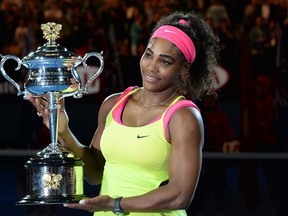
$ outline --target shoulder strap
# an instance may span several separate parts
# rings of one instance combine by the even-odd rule
[[[113,107],[111,112],[114,119],[120,124],[122,124],[121,121],[121,116],[123,108],[125,104],[125,102],[123,101],[127,100],[127,96],[128,96],[132,94],[138,90],[139,90],[139,87],[135,86],[131,87],[128,87],[119,97],[117,101]]]
[[[179,96],[173,101],[164,114],[163,121],[164,130],[164,134],[167,140],[167,137],[166,135],[168,124],[172,116],[179,108],[186,107],[193,107],[197,109],[200,113],[200,109],[196,106],[196,104],[191,101],[186,99],[182,100],[179,100],[185,97],[183,96]]]
[[[136,86],[131,86],[127,88],[126,88],[119,97],[116,102],[113,108],[111,109],[113,109],[119,105],[126,97],[127,96],[132,94],[140,88]]]

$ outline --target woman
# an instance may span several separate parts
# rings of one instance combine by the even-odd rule
[[[60,115],[59,134],[61,144],[85,162],[84,172],[86,180],[92,184],[101,184],[101,190],[99,196],[82,200],[76,204],[63,204],[67,207],[83,209],[93,212],[97,215],[124,215],[128,213],[132,215],[186,215],[185,209],[189,207],[195,192],[201,168],[204,133],[202,119],[199,109],[191,100],[198,99],[207,94],[213,92],[213,80],[210,71],[215,64],[218,50],[218,41],[211,29],[199,15],[192,13],[175,12],[160,20],[155,28],[140,62],[143,87],[130,87],[122,93],[115,94],[107,98],[103,103],[99,111],[98,126],[91,143],[90,147],[80,144],[69,129],[68,120],[65,109],[61,109]],[[48,110],[40,108],[47,105],[43,100],[29,98],[43,118],[44,123],[48,126]]]

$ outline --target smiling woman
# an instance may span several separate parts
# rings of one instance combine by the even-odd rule
[[[92,184],[101,184],[101,190],[99,196],[82,200],[78,203],[65,204],[66,207],[86,210],[93,212],[97,215],[123,215],[128,214],[132,216],[143,215],[155,216],[166,215],[180,216],[187,215],[185,210],[191,204],[197,185],[202,162],[202,151],[204,140],[204,129],[201,115],[199,109],[192,101],[208,94],[215,92],[213,88],[213,75],[212,70],[217,63],[218,47],[218,40],[209,26],[201,16],[193,12],[186,13],[180,12],[174,12],[163,18],[157,23],[140,62],[143,87],[131,86],[123,92],[111,95],[104,101],[99,111],[98,122],[98,127],[89,147],[79,142],[69,128],[68,116],[64,108],[64,101],[61,101],[61,105],[58,134],[61,139],[61,144],[85,162],[84,171],[86,180]],[[45,101],[30,97],[29,99],[36,108],[48,106]],[[43,121],[47,126],[49,113],[46,108],[42,113]]]

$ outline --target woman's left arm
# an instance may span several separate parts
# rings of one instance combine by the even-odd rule
[[[201,115],[197,109],[185,107],[177,110],[172,117],[169,123],[168,132],[172,146],[169,161],[169,183],[143,195],[132,197],[126,197],[121,200],[121,207],[124,211],[131,212],[136,211],[147,212],[151,212],[167,210],[185,209],[188,208],[193,198],[197,185],[200,173],[202,162],[202,150],[204,143],[204,129]],[[68,207],[84,209],[92,212],[102,210],[112,210],[114,205],[114,199],[107,196],[100,196],[88,199],[87,199],[81,204],[69,204]]]
[[[167,210],[184,209],[188,208],[193,198],[197,185],[200,174],[202,162],[202,150],[204,143],[204,128],[202,118],[200,113],[197,109],[189,107],[185,107],[177,110],[172,117],[169,123],[168,132],[171,142],[171,152],[169,160],[169,180],[168,184],[141,196],[122,199],[121,206],[124,210],[131,211],[150,211]]]

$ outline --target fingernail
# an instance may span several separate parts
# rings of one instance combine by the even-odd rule
[[[80,204],[85,204],[85,201],[84,200],[80,200],[79,203]]]
[[[67,207],[67,204],[65,203],[62,205],[65,207]]]

